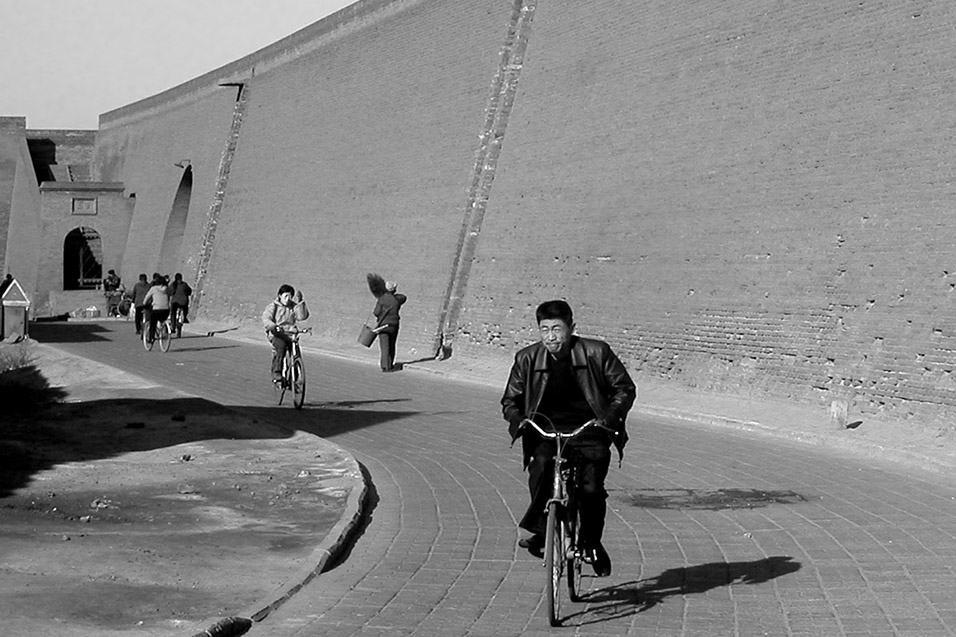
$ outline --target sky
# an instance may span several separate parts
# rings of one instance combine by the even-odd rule
[[[203,74],[264,47],[352,3],[356,0],[0,0],[0,116],[26,116],[28,129],[97,129],[99,115],[155,94]]]

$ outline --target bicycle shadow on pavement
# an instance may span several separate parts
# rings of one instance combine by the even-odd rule
[[[178,353],[189,352],[200,352],[225,349],[233,349],[241,346],[237,344],[201,346],[194,346],[180,347],[176,345],[180,342],[180,339],[173,339],[168,353],[174,355]]]
[[[578,618],[574,625],[583,625],[618,619],[644,612],[664,602],[667,598],[704,593],[719,587],[762,584],[779,577],[798,571],[802,566],[790,556],[772,556],[764,559],[746,562],[715,562],[686,567],[667,569],[657,576],[649,579],[628,582],[597,590],[583,595],[582,600],[590,605],[588,609],[573,615],[567,619]]]

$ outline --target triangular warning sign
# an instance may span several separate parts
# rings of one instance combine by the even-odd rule
[[[17,280],[13,279],[3,294],[1,301],[3,306],[29,306],[30,304],[29,300]]]

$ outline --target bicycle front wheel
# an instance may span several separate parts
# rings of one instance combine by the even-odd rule
[[[142,332],[142,339],[144,347],[147,351],[151,351],[153,347],[153,342],[149,338],[149,327],[148,323],[143,325]]]
[[[157,339],[163,352],[168,352],[171,342],[171,335],[169,325],[165,322],[157,325]]]
[[[292,374],[293,404],[296,409],[301,409],[304,405],[306,385],[305,367],[302,359],[297,357],[293,360]]]
[[[560,601],[564,567],[566,558],[563,525],[559,511],[559,506],[558,502],[552,502],[549,506],[546,531],[545,554],[545,569],[547,574],[546,587],[546,594],[550,626],[557,626],[561,625]]]
[[[566,561],[567,583],[570,601],[575,602],[581,601],[581,577],[582,563],[578,549],[578,535],[580,528],[577,512],[568,510],[567,513],[569,518],[566,524],[565,538],[566,542]]]

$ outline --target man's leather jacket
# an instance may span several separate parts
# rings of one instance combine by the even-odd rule
[[[620,455],[627,440],[625,428],[625,418],[636,397],[636,388],[626,369],[607,343],[594,339],[572,336],[571,347],[571,362],[575,377],[589,405],[597,417],[603,420],[607,426],[621,433],[613,439]],[[512,426],[512,432],[522,419],[535,414],[541,402],[548,379],[548,353],[541,341],[524,348],[517,353],[501,403],[504,417]],[[526,435],[523,441],[525,465],[529,459],[529,445],[535,442]]]

